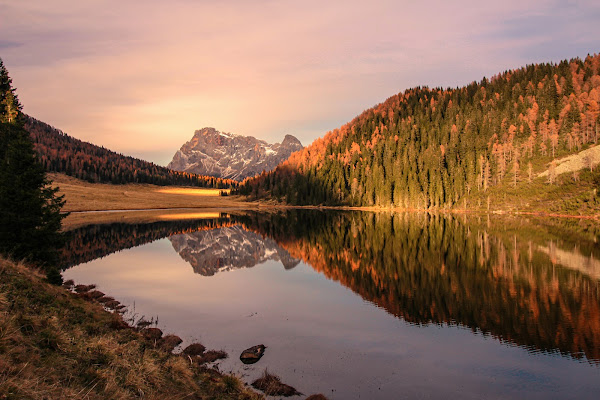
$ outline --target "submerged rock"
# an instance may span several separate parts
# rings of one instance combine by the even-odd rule
[[[242,352],[240,356],[240,360],[245,364],[252,364],[258,362],[263,355],[266,348],[267,347],[261,344],[247,349]]]

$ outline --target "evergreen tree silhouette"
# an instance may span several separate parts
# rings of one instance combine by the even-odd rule
[[[12,82],[5,67],[0,59],[0,135],[0,252],[15,259],[23,259],[46,270],[49,281],[58,284],[62,281],[56,265],[58,250],[63,242],[63,235],[60,231],[62,219],[67,215],[59,213],[65,202],[62,196],[57,196],[58,189],[50,186],[51,182],[46,177],[44,168],[38,163],[29,133],[23,128],[22,108],[12,86]]]

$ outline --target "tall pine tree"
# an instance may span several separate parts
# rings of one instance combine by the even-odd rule
[[[7,71],[0,58],[0,252],[16,259],[23,259],[46,269],[49,280],[59,284],[61,280],[56,264],[57,252],[63,241],[63,236],[60,232],[61,222],[65,215],[59,212],[64,203],[63,196],[57,196],[57,189],[50,186],[43,167],[38,163],[29,134],[23,127],[22,109]]]

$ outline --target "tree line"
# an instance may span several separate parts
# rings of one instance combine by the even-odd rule
[[[419,87],[407,90],[364,112],[349,123],[328,133],[303,150],[295,153],[275,170],[244,181],[238,192],[256,198],[270,197],[293,204],[344,204],[348,205],[417,208],[451,207],[474,193],[486,193],[493,187],[515,187],[529,184],[541,171],[548,170],[548,183],[554,183],[556,159],[597,144],[600,134],[600,55],[592,55],[582,60],[578,58],[558,63],[533,64],[520,69],[507,71],[460,88],[437,88]],[[594,169],[590,158],[588,168]]]

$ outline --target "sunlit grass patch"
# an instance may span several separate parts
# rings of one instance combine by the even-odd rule
[[[158,218],[165,220],[171,220],[192,219],[213,219],[218,218],[222,215],[218,212],[192,212],[190,213],[172,213],[159,215]]]
[[[221,191],[225,191],[228,195],[231,189],[224,189],[202,188],[182,188],[178,187],[176,188],[163,188],[156,190],[156,192],[168,194],[173,194],[193,196],[219,196]]]

